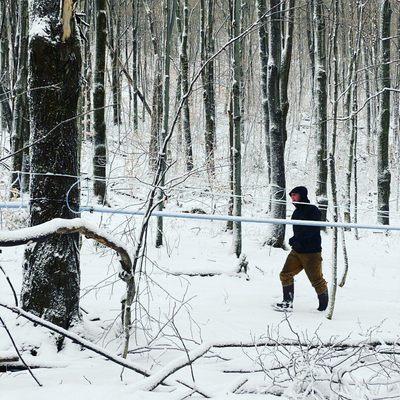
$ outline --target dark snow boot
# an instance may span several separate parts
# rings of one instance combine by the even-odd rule
[[[319,295],[318,296],[319,304],[318,311],[325,311],[327,308],[329,300],[328,290],[326,290],[326,291]]]
[[[294,288],[294,284],[286,286],[283,286],[283,298],[282,302],[277,303],[273,304],[273,309],[277,311],[286,312],[291,312],[293,309]]]

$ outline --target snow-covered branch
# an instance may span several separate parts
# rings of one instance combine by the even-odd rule
[[[120,257],[121,269],[119,273],[121,278],[125,281],[132,279],[132,262],[126,246],[121,242],[117,240],[107,232],[88,222],[80,218],[70,219],[61,219],[57,218],[42,224],[35,226],[12,231],[0,231],[0,247],[6,247],[22,245],[31,242],[36,242],[41,241],[55,234],[69,234],[78,232],[86,237],[94,240],[116,251]]]

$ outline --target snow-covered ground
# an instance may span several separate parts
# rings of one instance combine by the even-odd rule
[[[166,223],[166,245],[160,249],[149,246],[140,289],[140,302],[133,313],[137,319],[136,332],[132,337],[131,348],[138,351],[128,356],[130,360],[155,372],[183,354],[184,344],[188,350],[194,350],[202,343],[249,343],[267,339],[283,341],[297,340],[330,343],[343,341],[348,344],[379,341],[383,343],[399,340],[400,326],[400,277],[398,263],[400,244],[398,232],[390,235],[361,231],[359,241],[355,240],[352,233],[347,233],[350,268],[346,285],[338,290],[334,316],[332,320],[316,310],[317,297],[303,272],[296,278],[294,311],[286,321],[284,315],[273,311],[269,305],[280,299],[281,289],[278,274],[288,252],[261,246],[266,232],[266,226],[244,224],[244,251],[249,262],[248,276],[236,273],[238,261],[231,253],[231,235],[225,232],[223,223],[168,219]],[[154,399],[179,399],[191,390],[182,386],[170,394],[162,387],[153,392],[136,391],[143,377],[136,373],[120,367],[66,339],[65,349],[58,353],[49,332],[2,309],[1,314],[27,361],[46,367],[32,370],[43,385],[39,388],[26,371],[0,373],[0,399],[26,399],[44,399],[48,398],[69,399],[74,395],[91,399],[127,398]],[[90,314],[83,313],[85,323],[75,329],[79,334],[116,354],[121,352],[120,300],[125,286],[117,277],[118,263],[112,251],[96,247],[92,241],[84,240],[82,251],[82,308]],[[270,394],[257,394],[272,388],[263,371],[250,374],[242,372],[228,373],[223,370],[270,368],[272,349],[261,346],[256,350],[249,348],[215,348],[193,364],[193,368],[185,367],[171,377],[191,381],[193,375],[197,386],[219,398],[227,398],[226,391],[241,378],[249,379],[241,388],[256,394],[232,394],[228,398],[276,398]],[[0,263],[17,289],[21,286],[23,248],[5,248],[0,257]],[[121,216],[103,216],[102,226],[118,235],[129,225],[133,230],[141,220],[138,216],[129,221]],[[324,275],[331,282],[331,232],[323,235]],[[0,337],[0,357],[15,354],[9,338],[2,329]],[[4,278],[0,280],[0,300],[13,305],[13,295]],[[83,214],[83,218],[99,223],[100,215]],[[188,276],[193,273],[216,274],[212,276]],[[339,276],[343,269],[343,259],[339,257]],[[126,232],[122,237],[128,243],[130,233]],[[294,388],[288,387],[285,394],[295,393]],[[37,355],[31,356],[31,349],[37,349]],[[154,237],[154,231],[150,230],[150,238]]]

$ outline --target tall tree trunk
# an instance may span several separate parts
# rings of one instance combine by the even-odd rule
[[[121,125],[121,91],[120,66],[119,62],[120,56],[120,51],[121,43],[120,36],[121,14],[120,16],[121,8],[120,1],[114,0],[112,5],[110,3],[110,17],[109,22],[110,42],[112,46],[111,58],[112,70],[112,84],[113,106],[113,119],[114,125]]]
[[[24,157],[26,161],[29,155],[29,150],[17,152],[28,144],[29,138],[29,128],[30,130],[29,117],[28,98],[26,88],[27,88],[28,68],[28,0],[19,0],[19,13],[20,17],[18,30],[19,44],[19,50],[17,70],[18,70],[17,79],[14,92],[15,94],[12,131],[11,150],[13,154],[12,168],[13,172],[11,178],[11,196],[19,196],[19,193],[25,189],[27,185],[22,182],[29,182],[29,175],[19,173],[26,168],[26,163],[24,163]]]
[[[314,33],[315,55],[315,81],[314,86],[315,108],[315,113],[317,128],[316,132],[317,144],[317,180],[316,191],[317,203],[321,211],[321,220],[325,221],[328,203],[327,192],[328,163],[327,156],[327,85],[326,62],[325,35],[325,18],[323,9],[324,5],[323,0],[314,0]]]
[[[284,47],[282,53],[281,67],[280,80],[280,94],[281,98],[282,118],[283,140],[286,144],[287,136],[287,117],[289,109],[288,90],[288,85],[292,54],[293,42],[294,19],[295,5],[295,0],[290,0],[283,5],[288,6],[287,14],[286,18],[282,18],[287,20],[287,28],[285,31],[286,33],[284,41]]]
[[[338,96],[339,83],[338,56],[338,41],[339,11],[339,0],[335,0],[333,4],[334,10],[334,21],[333,32],[331,38],[333,65],[333,110],[332,114],[333,119],[332,124],[332,133],[331,150],[329,155],[330,177],[332,200],[332,209],[333,219],[335,223],[338,222],[338,208],[337,193],[336,170],[336,166],[335,157],[336,153],[337,131]],[[330,301],[327,318],[332,319],[334,310],[337,287],[337,261],[338,239],[338,231],[337,227],[333,227],[332,246],[332,281],[330,297]]]
[[[369,61],[368,52],[368,45],[363,40],[363,54],[364,68],[365,90],[365,96],[367,99],[371,96],[370,81],[370,72],[368,66]],[[366,146],[366,150],[369,156],[371,153],[371,144],[372,136],[371,131],[372,131],[371,127],[372,123],[372,108],[371,101],[368,101],[366,108],[366,127],[367,131]]]
[[[267,181],[270,185],[271,173],[271,152],[269,132],[269,119],[268,96],[268,45],[267,22],[267,17],[265,17],[260,21],[259,34],[259,49],[261,73],[261,92],[262,100],[263,122],[263,126],[267,161],[266,165],[267,173]],[[259,20],[266,13],[265,0],[257,0],[257,13]]]
[[[270,185],[271,195],[271,216],[274,218],[285,219],[286,215],[286,186],[284,156],[284,149],[282,112],[280,91],[281,47],[281,29],[280,0],[270,0],[270,6],[271,14],[269,26],[269,63],[268,86],[268,99],[269,109],[271,152],[271,181]],[[275,247],[284,247],[285,225],[272,225],[270,235],[267,239],[266,243]]]
[[[150,134],[149,157],[149,164],[150,168],[154,173],[156,168],[158,148],[161,144],[159,142],[159,135],[161,128],[163,113],[163,105],[162,92],[163,88],[162,75],[162,61],[160,51],[160,46],[158,40],[158,32],[156,32],[155,22],[153,13],[147,0],[145,0],[144,3],[146,13],[152,42],[155,60],[154,61],[154,74],[152,94],[152,104],[151,123]]]
[[[93,124],[94,132],[94,146],[93,169],[93,174],[95,178],[94,185],[94,195],[98,197],[98,202],[102,204],[106,203],[106,174],[107,154],[105,112],[105,71],[107,28],[106,0],[96,0],[96,41],[95,60],[94,83],[93,97],[94,115],[94,120]]]
[[[189,74],[188,51],[189,17],[189,5],[188,0],[184,0],[183,17],[180,60],[181,70],[181,99],[189,92]],[[186,170],[190,172],[193,168],[193,155],[190,121],[189,98],[183,103],[182,116],[182,123],[185,146],[185,152]]]
[[[233,138],[233,196],[233,216],[241,216],[242,201],[241,197],[242,193],[241,188],[241,125],[240,102],[240,83],[242,74],[241,69],[241,42],[237,40],[233,43],[232,74],[232,84]],[[233,250],[238,258],[242,251],[242,235],[241,222],[233,222]],[[232,33],[233,37],[238,37],[240,33],[240,9],[241,7],[240,0],[234,0],[232,14]]]
[[[10,49],[9,38],[9,10],[6,1],[3,1],[1,5],[1,15],[0,48],[0,90],[1,112],[1,124],[3,129],[7,129],[10,133],[12,130],[12,112],[10,104],[10,95],[11,83],[10,76],[9,53]]]
[[[162,93],[163,105],[163,121],[162,128],[159,134],[159,144],[160,152],[164,147],[163,145],[168,132],[169,120],[170,83],[170,63],[171,43],[172,33],[175,17],[175,0],[164,0],[164,16],[165,22],[164,27],[164,55],[163,59],[164,69],[163,94]],[[163,245],[163,217],[157,217],[156,247],[159,247]],[[165,175],[167,168],[167,150],[161,156],[161,175],[160,186],[163,187],[165,180]],[[164,209],[164,194],[160,188],[158,197],[159,205],[158,210],[161,211]]]
[[[139,0],[132,0],[132,69],[133,91],[133,129],[135,133],[138,131],[138,37],[139,15]]]
[[[378,154],[377,169],[378,212],[377,220],[379,224],[389,225],[389,208],[390,186],[391,176],[389,168],[388,152],[390,117],[390,90],[384,90],[390,87],[390,36],[391,14],[390,0],[381,0],[380,23],[380,34],[381,42],[379,60],[380,61],[379,74],[380,89],[384,92],[380,96],[380,107],[378,137],[378,145],[377,154]]]
[[[56,218],[72,218],[76,216],[67,205],[66,196],[69,191],[69,206],[75,210],[79,209],[79,191],[77,185],[77,143],[78,135],[76,118],[81,69],[80,41],[72,8],[72,2],[66,0],[61,3],[62,29],[60,29],[60,0],[32,0],[29,10],[31,25],[43,28],[31,31],[29,39],[29,94],[32,125],[32,142],[37,144],[32,146],[32,162],[31,169],[34,174],[31,181],[30,224],[34,226]],[[31,245],[27,248],[23,272],[23,280],[21,296],[23,308],[66,329],[80,317],[79,310],[80,280],[78,235],[73,235],[53,235],[44,241]],[[51,175],[47,174],[66,174],[74,177]]]
[[[202,76],[205,124],[205,142],[206,160],[207,168],[211,176],[215,176],[215,156],[214,152],[215,134],[215,112],[214,89],[214,68],[212,60],[203,70],[201,76]],[[213,30],[213,0],[200,0],[200,30],[201,62],[203,66],[208,59],[214,47],[212,34]],[[206,11],[206,1],[208,6]],[[207,25],[206,22],[206,14],[207,16]]]

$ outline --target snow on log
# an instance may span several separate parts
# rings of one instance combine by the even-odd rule
[[[120,255],[121,268],[118,275],[125,281],[129,281],[132,277],[131,273],[132,269],[132,262],[125,244],[115,239],[111,234],[80,218],[70,219],[63,219],[57,218],[42,224],[13,231],[0,231],[0,247],[5,247],[16,246],[39,241],[44,240],[55,234],[69,234],[79,232],[87,238],[93,239],[106,246],[116,251]]]
[[[205,343],[190,351],[186,354],[170,362],[158,371],[154,373],[143,381],[139,383],[135,389],[140,390],[150,391],[154,389],[167,378],[174,373],[180,369],[192,363],[196,360],[201,357],[210,350],[213,345],[212,343]]]
[[[47,328],[70,339],[74,342],[79,344],[86,348],[87,348],[126,368],[134,371],[146,377],[150,376],[150,371],[147,370],[123,358],[108,352],[99,346],[89,341],[82,338],[76,334],[60,327],[37,316],[18,307],[14,307],[0,302],[0,306],[9,310],[29,320],[34,323]]]

